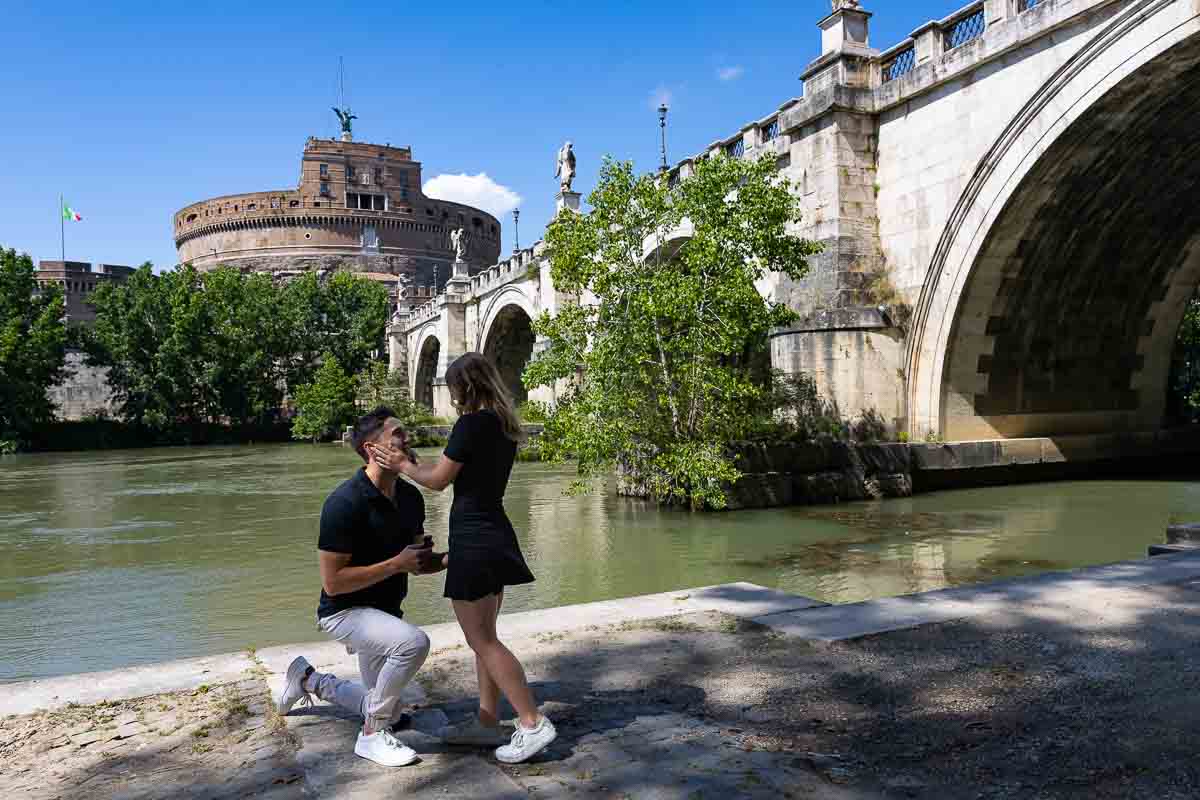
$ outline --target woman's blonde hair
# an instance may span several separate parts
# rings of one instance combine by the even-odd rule
[[[487,409],[497,414],[500,419],[505,436],[515,442],[523,442],[526,437],[514,408],[513,400],[495,366],[484,356],[477,352],[468,352],[457,358],[447,369],[446,380],[452,401],[461,415]]]

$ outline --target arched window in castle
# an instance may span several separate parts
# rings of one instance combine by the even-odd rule
[[[194,222],[197,218],[197,213],[191,213],[186,217],[186,222],[190,223]]]
[[[272,198],[270,202],[270,207],[273,209],[278,209],[280,206],[280,200],[277,198]]]
[[[383,185],[383,169],[380,167],[375,167],[373,171],[374,175],[374,181],[376,185]]]
[[[356,176],[356,172],[355,167],[347,164],[346,171],[346,178],[347,182],[351,182],[355,180]]]
[[[298,200],[293,200],[289,201],[289,207],[292,208],[296,208],[300,206],[301,202]]]
[[[325,197],[331,196],[330,187],[329,182],[325,181],[321,181],[319,189],[320,196]]]
[[[319,166],[319,173],[321,178],[327,178],[329,174],[329,165],[326,163],[321,163]]]

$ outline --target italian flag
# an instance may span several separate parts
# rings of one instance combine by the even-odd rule
[[[82,216],[69,207],[64,201],[62,209],[62,219],[69,221],[82,221]]]

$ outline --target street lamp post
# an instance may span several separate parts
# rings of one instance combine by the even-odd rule
[[[659,118],[661,138],[661,161],[660,170],[666,172],[668,168],[666,145],[666,121],[668,110],[667,104],[663,103],[657,109]]]
[[[519,215],[520,213],[519,208],[514,208],[512,213],[514,221],[514,253],[520,253],[519,236]]]

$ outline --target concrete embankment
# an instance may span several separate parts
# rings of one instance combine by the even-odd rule
[[[503,616],[502,635],[522,656],[543,710],[557,722],[560,739],[535,762],[511,768],[498,766],[488,752],[448,748],[433,735],[439,727],[473,712],[474,661],[454,626],[431,626],[434,652],[406,696],[413,724],[399,736],[422,755],[419,765],[386,771],[351,755],[359,720],[323,703],[280,718],[270,708],[289,660],[303,653],[321,670],[353,675],[356,659],[334,645],[318,643],[0,687],[0,796],[42,798],[374,797],[401,794],[422,798],[630,797],[635,798],[1000,798],[1193,798],[1200,789],[1200,771],[1193,758],[1200,716],[1200,551],[998,583],[832,607],[750,584],[734,584]]]
[[[926,443],[858,444],[834,441],[795,443],[737,443],[729,449],[744,476],[726,492],[729,510],[833,503],[909,495],[937,490],[1107,476],[1160,475],[1196,471],[1200,455],[1200,430],[1195,427],[1177,430],[1045,438]],[[621,492],[636,496],[643,494],[637,486],[622,481]]]

